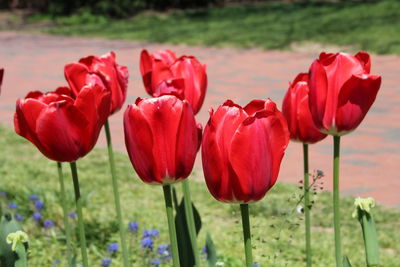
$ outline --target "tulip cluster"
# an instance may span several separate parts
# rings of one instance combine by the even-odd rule
[[[336,252],[336,260],[341,262],[338,171],[340,137],[357,128],[374,102],[381,83],[381,76],[370,74],[371,63],[369,55],[362,51],[354,56],[344,53],[322,53],[312,64],[308,73],[300,73],[290,84],[282,104],[282,113],[271,99],[250,101],[244,108],[229,99],[215,110],[210,109],[210,116],[204,130],[195,117],[203,105],[207,89],[206,67],[193,56],[179,56],[169,50],[158,51],[152,54],[143,49],[140,56],[140,69],[145,89],[151,98],[139,98],[125,109],[124,116],[124,132],[126,148],[133,167],[143,183],[163,186],[171,244],[158,247],[159,258],[152,264],[158,266],[163,261],[172,257],[174,266],[180,266],[172,205],[171,185],[181,182],[183,186],[186,222],[196,266],[200,264],[196,244],[196,233],[188,180],[200,147],[205,181],[212,196],[219,201],[240,204],[247,267],[253,266],[249,213],[249,203],[260,201],[277,181],[282,159],[290,139],[304,144],[304,194],[307,266],[311,266],[310,215],[308,160],[308,145],[321,141],[328,135],[334,135],[334,217]],[[70,87],[59,87],[54,92],[42,93],[38,91],[31,92],[23,99],[18,99],[14,119],[15,131],[30,141],[48,158],[58,162],[58,167],[62,197],[65,201],[61,162],[70,162],[74,185],[83,262],[84,267],[88,266],[78,178],[75,161],[89,153],[96,144],[101,128],[105,125],[117,218],[120,224],[121,246],[125,267],[129,265],[119,198],[108,117],[122,108],[127,95],[128,69],[116,63],[115,53],[111,52],[101,56],[88,56],[65,66],[64,75]],[[153,250],[153,239],[158,236],[158,230],[144,230],[141,247],[147,250]],[[118,243],[111,243],[107,249],[111,256],[118,251]],[[35,205],[39,201],[32,196],[37,212],[35,220],[41,220],[40,211],[42,207]],[[138,228],[137,222],[129,222],[129,231],[137,234]],[[64,222],[68,233],[68,214],[64,206]],[[103,259],[102,266],[110,266],[111,260]],[[0,86],[4,70],[0,69]],[[67,232],[67,245],[69,248],[69,236]],[[51,222],[47,222],[46,227],[51,227]]]

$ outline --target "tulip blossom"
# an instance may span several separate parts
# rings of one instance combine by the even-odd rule
[[[96,142],[102,126],[109,115],[110,102],[110,93],[105,89],[97,85],[89,85],[82,88],[74,99],[72,96],[72,91],[66,87],[59,87],[55,92],[43,93],[36,91],[31,92],[23,99],[18,99],[14,119],[15,130],[18,134],[32,142],[44,155],[50,159],[61,162],[72,162],[86,155],[94,146]]]
[[[190,103],[195,114],[198,113],[203,103],[207,87],[207,83],[206,66],[201,64],[194,56],[182,56],[178,58],[176,57],[175,53],[169,50],[162,50],[149,55],[148,50],[143,50],[140,59],[140,69],[145,87],[147,92],[154,97],[156,97],[167,94],[174,94],[182,100],[185,99]]]
[[[309,144],[315,143],[325,138],[326,135],[318,130],[315,125],[310,112],[308,96],[309,91],[308,82],[308,74],[300,73],[290,85],[288,90],[284,98],[282,106],[282,112],[287,121],[291,140]]]
[[[216,112],[210,111],[210,118],[204,130],[202,146],[202,160],[205,179],[210,192],[218,201],[245,203],[259,201],[276,182],[282,158],[289,141],[289,133],[286,121],[274,102],[269,100],[253,100],[243,108],[229,100],[219,107]]]
[[[78,63],[74,63],[66,65],[64,71],[65,76],[75,96],[79,94],[80,89],[86,85],[91,83],[95,78],[92,76],[98,76],[96,83],[100,83],[104,87],[111,93],[111,98],[110,115],[120,110],[125,101],[127,93],[127,87],[129,74],[126,66],[118,65],[115,60],[115,52],[110,52],[99,57],[95,56],[90,56],[80,59]]]
[[[200,130],[196,123],[192,109],[188,101],[184,100],[183,101],[172,95],[166,95],[155,98],[145,99],[138,98],[134,105],[129,105],[124,115],[124,121],[125,141],[128,153],[133,166],[141,179],[146,183],[166,185],[174,183],[186,178],[190,173],[193,167],[196,155],[201,138]]]
[[[321,53],[318,59],[314,61],[310,68],[309,85],[310,90],[309,97],[309,105],[313,119],[318,129],[323,132],[331,135],[340,136],[349,133],[358,127],[375,100],[376,96],[381,84],[381,77],[378,75],[371,75],[370,70],[371,66],[370,57],[366,52],[359,52],[354,56],[344,53]]]

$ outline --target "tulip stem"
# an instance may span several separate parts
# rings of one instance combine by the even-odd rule
[[[246,263],[246,267],[252,267],[253,265],[252,253],[251,236],[250,226],[249,215],[249,209],[248,204],[240,204],[243,231],[244,243],[245,251]]]
[[[342,258],[341,243],[340,224],[340,220],[339,197],[339,170],[340,148],[340,136],[333,136],[334,140],[334,151],[333,174],[333,197],[334,219],[334,227],[335,241],[335,245],[336,267],[342,267]]]
[[[73,266],[72,261],[72,255],[71,236],[71,232],[68,217],[68,213],[66,197],[64,182],[64,179],[62,170],[62,166],[61,162],[57,162],[57,167],[59,179],[61,195],[61,199],[63,212],[64,228],[65,226],[66,243],[67,247],[66,254],[67,258],[68,266],[72,267]]]
[[[107,142],[109,161],[111,172],[113,192],[114,194],[114,200],[117,218],[119,225],[120,238],[121,242],[122,251],[124,267],[129,267],[129,259],[125,236],[125,228],[123,222],[122,214],[121,209],[119,192],[117,179],[116,174],[114,155],[113,151],[111,135],[108,120],[106,120],[105,125],[105,130]]]
[[[309,183],[309,174],[308,153],[308,144],[304,143],[303,144],[303,149],[304,171],[304,204],[305,224],[305,228],[306,250],[306,265],[307,267],[311,267],[312,266],[311,255],[311,239],[310,218],[310,203],[309,192],[310,188]]]
[[[74,190],[75,196],[75,200],[77,212],[78,222],[79,234],[79,238],[82,256],[83,264],[84,267],[88,267],[89,266],[88,262],[87,249],[86,242],[84,225],[83,220],[82,205],[82,201],[80,193],[79,183],[77,169],[76,162],[70,162],[71,171],[73,180]]]
[[[197,241],[196,243],[197,236],[193,212],[191,197],[189,186],[189,180],[185,178],[182,182],[183,191],[184,195],[184,203],[186,220],[191,243],[194,257],[195,261],[195,266],[200,266],[200,259],[199,254],[197,248]]]
[[[167,217],[168,221],[169,233],[170,238],[172,255],[173,261],[173,266],[176,267],[180,267],[179,255],[177,239],[176,233],[175,226],[173,211],[172,200],[171,189],[171,185],[163,185],[163,189],[166,208]]]

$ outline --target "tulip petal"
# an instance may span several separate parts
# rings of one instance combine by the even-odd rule
[[[314,122],[319,129],[323,128],[322,122],[324,119],[325,109],[327,101],[326,99],[328,92],[327,76],[325,70],[320,62],[317,60],[313,62],[310,68],[309,77],[309,106]]]
[[[370,72],[371,67],[371,63],[369,54],[363,51],[359,51],[355,56],[362,64],[364,68],[365,73],[369,74]]]
[[[143,50],[141,53],[140,58],[140,69],[144,85],[147,92],[148,93],[151,95],[152,90],[151,89],[151,82],[152,76],[151,78],[152,70],[152,59],[147,50]]]
[[[45,151],[40,151],[45,155],[50,158],[57,161],[67,161],[69,162],[74,161],[82,155],[84,151],[81,151],[82,143],[81,141],[83,136],[82,129],[85,129],[88,123],[83,114],[70,103],[66,102],[57,102],[50,105],[43,110],[37,120],[36,131],[39,142],[46,148]]]
[[[64,67],[64,73],[65,77],[75,96],[79,94],[80,89],[86,85],[87,79],[87,75],[89,75],[89,70],[87,66],[83,64],[77,63],[71,63],[73,64],[69,64]]]
[[[243,201],[244,202],[255,201],[261,199],[267,191],[271,181],[272,169],[272,162],[271,147],[269,141],[268,134],[269,126],[264,124],[267,123],[265,118],[256,118],[252,123],[246,124],[241,124],[233,138],[229,155],[229,159],[232,167],[237,176],[237,180],[231,183],[235,198]]]
[[[170,67],[172,71],[174,76],[183,78],[185,82],[185,98],[192,106],[194,113],[197,114],[203,104],[206,92],[207,84],[207,76],[205,71],[205,67],[194,57],[182,56]]]
[[[175,53],[168,49],[164,50],[161,50],[153,53],[153,55],[154,59],[162,61],[167,65],[169,66],[173,64],[176,60],[177,58]]]
[[[124,125],[125,141],[129,156],[133,166],[141,179],[147,183],[153,183],[155,182],[162,183],[161,179],[155,172],[156,161],[155,160],[152,153],[154,145],[153,138],[150,127],[137,105],[129,105],[124,114]]]
[[[199,132],[192,109],[190,105],[187,101],[183,101],[182,113],[180,121],[177,135],[176,150],[176,157],[175,178],[185,178],[189,176],[193,168],[194,163],[198,148],[200,146],[199,141]],[[201,135],[201,129],[200,131],[200,137]]]
[[[80,93],[77,98],[74,105],[84,115],[88,122],[86,128],[81,129],[84,134],[81,139],[82,141],[82,145],[86,151],[90,151],[93,148],[97,141],[101,128],[107,119],[109,115],[111,103],[111,93],[104,88],[97,85],[89,85],[82,88]]]
[[[339,94],[339,101],[336,116],[336,124],[338,132],[348,132],[354,130],[359,125],[374,102],[381,83],[381,77],[377,75],[372,75],[365,74],[361,75],[353,75],[344,85]]]
[[[42,111],[46,108],[46,105],[37,100],[27,98],[29,99],[17,99],[16,112],[14,116],[14,126],[16,133],[23,137],[27,139],[35,145],[40,146],[36,133],[36,125],[37,121],[36,120],[39,116]]]
[[[236,175],[232,170],[228,170],[228,166],[230,166],[229,157],[229,152],[233,136],[239,126],[247,117],[247,115],[241,107],[228,100],[221,106],[218,109],[215,113],[210,115],[210,118],[205,128],[202,142],[202,156],[203,170],[207,181],[207,185],[212,195],[218,200],[223,201],[231,202],[233,197],[232,184],[236,182],[229,178]]]
[[[182,115],[182,108],[183,102],[174,96],[166,95],[157,98],[147,99],[145,101],[141,101],[138,105],[141,110],[151,129],[154,144],[153,149],[153,153],[154,157],[157,161],[157,176],[160,177],[172,178],[176,177],[175,169],[176,163],[176,154],[177,138],[180,120]]]

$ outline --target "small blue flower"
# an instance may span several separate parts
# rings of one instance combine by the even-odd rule
[[[54,267],[59,265],[61,262],[61,260],[57,258],[55,259],[54,259],[52,267],[53,265]]]
[[[110,266],[110,265],[112,262],[112,260],[108,258],[106,258],[102,259],[101,267],[102,265],[102,267],[106,267]]]
[[[15,220],[16,220],[20,222],[23,220],[23,216],[21,214],[17,213],[16,212],[14,216]]]
[[[40,221],[42,217],[41,213],[37,212],[36,212],[32,214],[32,217],[34,221]]]
[[[202,248],[202,256],[203,254],[206,258],[207,256],[207,247],[205,244]]]
[[[3,191],[0,191],[0,197],[6,197],[7,196],[7,192]]]
[[[43,224],[44,228],[49,229],[55,226],[54,222],[51,220],[45,220]]]
[[[71,219],[75,219],[77,217],[77,213],[75,211],[71,211],[69,214],[69,216]]]
[[[10,209],[15,209],[19,206],[14,202],[10,203],[8,205],[9,210]]]
[[[107,248],[108,251],[112,253],[114,253],[118,252],[118,243],[116,242],[112,242],[114,243],[110,243]]]
[[[159,267],[160,265],[160,260],[156,258],[157,259],[155,259],[149,264]]]
[[[259,267],[259,263],[255,262],[253,263],[253,267]]]
[[[138,222],[133,221],[129,222],[128,226],[130,231],[134,233],[137,233],[139,228],[139,224],[137,223]]]
[[[152,250],[154,246],[154,244],[153,240],[149,237],[145,237],[145,239],[144,237],[140,243],[143,248]]]
[[[159,230],[155,229],[144,229],[143,233],[142,238],[157,238],[159,235]]]
[[[29,200],[31,201],[35,201],[39,200],[39,198],[37,194],[33,194],[29,195]]]
[[[172,258],[171,252],[170,249],[170,245],[168,244],[162,244],[158,246],[157,252],[164,261],[166,261]]]
[[[38,200],[36,202],[35,200],[34,206],[35,204],[35,208],[39,211],[41,211],[44,207],[44,203],[42,201]]]

